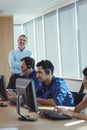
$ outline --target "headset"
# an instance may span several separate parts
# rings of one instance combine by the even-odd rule
[[[33,60],[31,59],[30,61],[26,61],[25,59],[25,63],[27,67],[27,69],[30,69],[33,65]]]
[[[20,60],[23,61],[24,61],[26,65],[26,69],[22,71],[24,72],[31,68],[34,69],[35,62],[33,58],[27,57],[25,57]]]
[[[47,75],[53,74],[52,73],[51,69],[48,68],[47,63],[45,60],[45,64],[46,68],[45,71]]]
[[[32,68],[31,67],[31,65],[30,64],[26,64],[28,69]]]
[[[23,72],[28,71],[26,70],[31,68],[31,65],[30,64],[26,64],[27,68],[24,70],[23,71]]]

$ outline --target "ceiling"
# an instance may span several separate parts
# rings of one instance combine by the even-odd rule
[[[21,24],[31,19],[31,18],[35,18],[34,17],[43,13],[49,9],[50,8],[52,8],[58,4],[59,4],[64,1],[66,0],[0,0],[0,16],[9,16],[13,15],[14,20],[14,24]]]

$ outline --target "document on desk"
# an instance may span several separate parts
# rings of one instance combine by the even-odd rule
[[[0,128],[0,130],[18,130],[18,128],[11,127],[9,128]]]

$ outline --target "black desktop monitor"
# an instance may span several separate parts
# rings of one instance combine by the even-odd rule
[[[19,120],[20,119],[21,120],[36,121],[36,119],[33,119],[27,116],[22,115],[20,110],[21,106],[21,104],[25,104],[27,107],[29,111],[36,112],[38,111],[36,99],[36,95],[35,88],[33,80],[28,79],[18,78],[16,81],[16,86],[17,100],[17,112],[20,116]]]
[[[0,93],[1,101],[7,101],[8,99],[8,97],[6,89],[6,85],[5,76],[4,75],[0,75]]]

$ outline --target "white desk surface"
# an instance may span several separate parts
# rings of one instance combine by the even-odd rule
[[[19,116],[16,111],[16,106],[8,105],[8,107],[0,107],[0,128],[12,128],[10,127],[18,128],[18,130],[61,130],[59,129],[64,130],[83,130],[87,129],[87,121],[75,119],[65,120],[58,120],[54,121],[49,119],[46,119],[42,117],[38,114],[33,114],[33,113],[30,115],[35,116],[38,118],[38,121],[34,122],[24,121],[20,121],[17,119]],[[28,110],[23,109],[24,114],[25,112],[31,114],[28,111]]]

